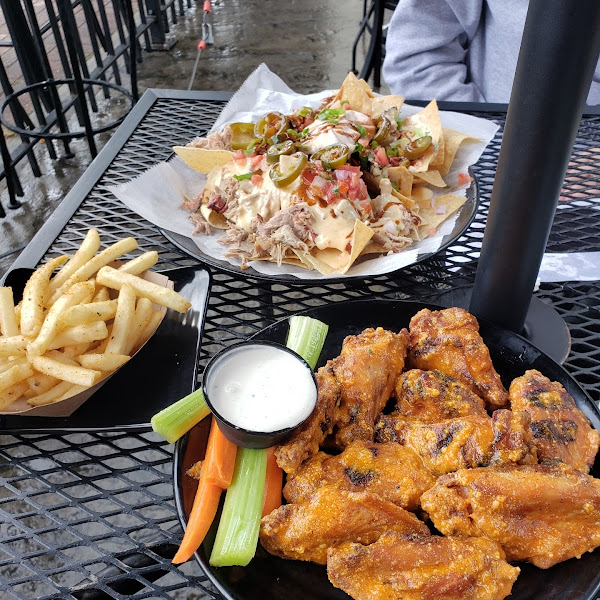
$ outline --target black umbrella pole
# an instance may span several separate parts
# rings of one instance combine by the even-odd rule
[[[568,163],[600,50],[600,1],[594,0],[530,0],[490,204],[490,208],[469,310],[474,314],[516,332],[522,332]]]

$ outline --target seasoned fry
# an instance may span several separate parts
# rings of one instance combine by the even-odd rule
[[[65,283],[75,272],[92,259],[100,247],[100,238],[98,232],[94,229],[90,229],[87,234],[84,240],[77,251],[62,268],[52,279],[49,284],[48,290],[50,296]]]
[[[96,354],[95,352],[90,354],[82,354],[77,359],[83,367],[100,371],[115,371],[130,360],[130,356],[124,354],[108,353]]]
[[[34,375],[26,380],[31,392],[31,396],[39,395],[46,392],[57,384],[61,381],[56,378],[42,373],[34,372]]]
[[[57,267],[63,264],[68,260],[68,256],[59,256],[49,261],[33,273],[25,286],[23,294],[20,325],[22,334],[26,336],[33,337],[37,335],[43,323],[44,299],[50,276]]]
[[[139,298],[136,307],[135,312],[124,349],[124,354],[130,354],[135,344],[151,318],[153,310],[153,304],[148,298]]]
[[[138,338],[134,343],[132,347],[131,354],[135,353],[142,347],[155,331],[159,325],[163,316],[160,310],[154,310],[145,328],[141,332]]]
[[[33,375],[33,370],[29,364],[25,363],[26,364],[18,364],[11,367],[7,370],[0,374],[0,392],[1,392],[23,381]]]
[[[8,287],[2,287],[0,290],[0,331],[2,335],[7,337],[19,335],[20,332],[15,313],[13,294],[12,288]]]
[[[158,252],[154,251],[149,251],[139,256],[132,260],[125,263],[118,268],[118,270],[127,273],[134,275],[139,275],[153,266],[158,262]]]
[[[47,391],[32,398],[28,399],[28,403],[34,406],[39,406],[52,403],[62,397],[74,387],[74,384],[68,381],[61,381]]]
[[[184,313],[191,307],[191,303],[178,293],[173,290],[148,281],[136,276],[121,272],[111,267],[105,266],[100,269],[97,276],[97,281],[101,284],[111,288],[120,290],[124,284],[130,284],[135,291],[137,295],[148,298],[157,304],[170,308],[179,312]]]
[[[35,356],[32,360],[33,367],[40,372],[74,384],[90,387],[99,379],[101,375],[100,371],[93,370],[78,366],[71,365],[46,356]]]
[[[92,343],[88,342],[82,342],[82,343],[66,346],[63,348],[63,352],[64,356],[74,359],[88,351],[88,350]]]
[[[57,334],[55,338],[48,345],[48,349],[56,349],[77,344],[87,343],[104,339],[108,334],[105,321],[97,321],[67,328]]]
[[[21,335],[15,335],[11,337],[0,337],[0,357],[25,356],[28,342],[28,339]]]
[[[108,290],[109,289],[104,286],[100,286],[100,287],[91,301],[94,302],[108,301],[110,298]]]
[[[130,237],[122,240],[108,247],[81,266],[76,272],[72,274],[62,286],[54,292],[49,301],[49,306],[55,303],[60,296],[63,289],[67,290],[76,283],[84,281],[88,279],[98,272],[98,270],[112,262],[124,254],[138,248],[138,243],[134,238]]]
[[[116,315],[114,321],[113,326],[108,343],[106,347],[106,353],[112,353],[123,354],[126,346],[129,332],[135,312],[135,303],[136,299],[135,292],[132,286],[125,284],[120,290]]]
[[[28,347],[28,354],[35,356],[40,356],[45,353],[48,348],[51,341],[57,333],[60,327],[60,317],[67,309],[79,303],[94,290],[94,282],[86,281],[75,284],[52,305],[44,320],[38,335],[34,342],[30,343]]]
[[[4,410],[13,403],[21,396],[27,391],[28,387],[26,382],[22,381],[22,382],[16,384],[0,393],[0,410]]]
[[[116,314],[117,304],[117,300],[106,300],[77,305],[70,308],[62,315],[61,322],[66,326],[82,325],[96,321],[106,321],[113,318]]]

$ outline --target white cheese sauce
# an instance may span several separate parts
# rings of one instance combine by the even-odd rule
[[[212,364],[205,385],[206,393],[215,410],[227,421],[234,425],[251,431],[265,433],[296,426],[309,416],[316,404],[317,396],[317,388],[311,370],[287,350],[266,345],[252,344],[242,346],[225,353]]]

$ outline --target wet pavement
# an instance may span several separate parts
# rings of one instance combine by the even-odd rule
[[[199,90],[234,91],[262,61],[296,92],[307,93],[338,87],[350,69],[352,47],[362,18],[363,0],[345,0],[341,2],[320,2],[316,0],[215,0],[212,5],[211,22],[214,41],[200,57],[192,89]],[[22,208],[7,211],[8,217],[0,220],[0,278],[18,255],[17,250],[25,246],[79,178],[91,161],[86,141],[78,140],[70,144],[76,158],[50,160],[43,146],[38,145],[36,152],[39,156],[43,177],[34,177],[24,161],[18,170],[25,193]],[[195,8],[189,10],[170,31],[176,43],[169,51],[142,52],[142,63],[138,65],[139,93],[149,88],[188,89],[197,53],[197,44],[201,37],[202,2],[198,1]],[[113,107],[110,101],[103,101],[100,118],[109,118],[120,106]],[[360,43],[358,49],[358,69],[362,66],[366,44]],[[108,140],[109,134],[96,138],[99,148]],[[4,186],[1,191],[3,204],[7,205],[8,195]]]

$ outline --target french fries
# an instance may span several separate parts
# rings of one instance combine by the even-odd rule
[[[167,307],[185,313],[191,306],[187,300],[173,290],[144,279],[144,273],[158,261],[158,253],[154,251],[144,253],[115,267],[111,263],[139,246],[134,238],[122,239],[102,250],[98,231],[91,229],[74,255],[52,258],[33,273],[24,288],[22,301],[15,305],[13,290],[9,287],[0,288],[0,412],[19,400],[19,410],[56,403],[73,396],[93,386],[127,363],[157,329]]]

